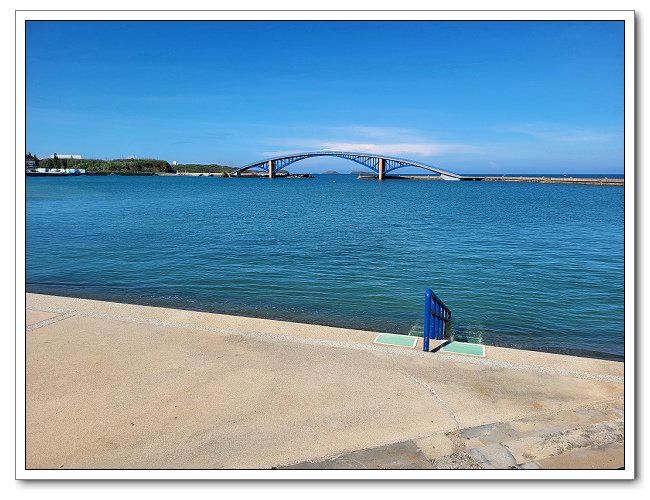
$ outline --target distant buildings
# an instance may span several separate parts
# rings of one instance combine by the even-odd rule
[[[86,173],[85,169],[65,168],[42,168],[32,168],[26,169],[26,176],[62,176],[83,175]]]
[[[86,173],[85,169],[70,168],[67,161],[62,162],[58,160],[82,160],[82,156],[73,154],[65,155],[52,154],[49,158],[38,158],[30,153],[27,153],[25,161],[25,165],[26,175],[31,176],[59,176],[82,175]],[[45,162],[43,166],[39,166],[39,161]]]
[[[81,155],[60,155],[56,153],[53,154],[49,156],[50,159],[55,159],[53,158],[57,157],[60,159],[75,159],[79,160],[83,158],[82,157]]]

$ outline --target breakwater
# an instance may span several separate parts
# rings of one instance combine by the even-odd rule
[[[537,183],[548,184],[596,185],[605,186],[624,186],[624,178],[592,177],[564,177],[514,176],[473,176],[470,178],[460,180],[475,181],[504,182]],[[441,176],[433,175],[388,175],[383,178],[386,180],[430,180],[435,181],[444,180]],[[377,175],[363,175],[356,177],[361,180],[377,180]]]
[[[481,179],[482,181],[503,182],[524,182],[531,183],[554,184],[592,185],[607,186],[624,186],[624,178],[593,177],[529,177],[521,176],[517,177],[497,176],[487,176]]]

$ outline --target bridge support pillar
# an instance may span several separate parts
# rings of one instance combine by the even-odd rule
[[[274,177],[273,164],[273,160],[269,160],[268,163],[268,176],[269,178],[273,178]]]
[[[384,179],[385,173],[385,161],[387,161],[383,158],[379,158],[378,165],[378,180],[381,181]]]

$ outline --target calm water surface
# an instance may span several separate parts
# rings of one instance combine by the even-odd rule
[[[28,291],[225,313],[418,335],[422,334],[424,291],[429,286],[453,311],[453,337],[495,345],[605,357],[623,355],[624,269],[624,188],[613,187],[484,182],[400,181],[363,181],[348,175],[324,175],[311,179],[231,179],[212,177],[27,177],[26,224],[26,277]]]

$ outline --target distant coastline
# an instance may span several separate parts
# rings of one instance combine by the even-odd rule
[[[87,171],[80,169],[26,169],[26,177],[46,177],[93,176],[131,176],[210,177],[231,177],[230,171],[215,171],[211,169],[179,170],[169,172],[137,170],[121,170]],[[487,175],[473,181],[478,182],[506,182],[556,184],[616,186],[622,187],[625,183],[623,175],[610,174],[609,176],[601,177],[596,174],[558,175],[545,175],[523,176],[511,174],[497,175]],[[276,174],[276,178],[312,178],[316,175],[330,176],[334,175],[355,176],[360,180],[376,180],[377,176],[372,173],[360,172],[342,173],[329,171],[316,174],[294,174],[287,172],[280,172]],[[413,180],[440,181],[444,179],[437,175],[387,175],[384,180]],[[238,177],[244,178],[266,178],[267,174],[263,172],[249,172]]]
[[[51,158],[38,159],[30,153],[26,157],[26,175],[38,177],[61,177],[77,175],[105,176],[110,175],[137,176],[214,176],[227,177],[238,168],[220,164],[171,164],[165,160],[132,158],[108,160],[92,159],[83,159],[79,156],[73,157],[69,155],[58,157],[54,154]],[[558,184],[587,184],[624,186],[624,174],[564,174],[560,173],[504,174],[464,174],[463,175],[486,181],[551,183]],[[418,174],[395,174],[386,176],[386,179],[441,180],[440,175]],[[353,171],[349,173],[341,173],[334,170],[327,170],[315,175],[352,175],[362,179],[373,179],[377,176],[371,171]],[[296,178],[310,178],[314,174],[298,174],[281,170],[275,173],[277,177]],[[237,177],[267,177],[266,172],[251,172]]]
[[[76,175],[80,174],[91,175],[143,175],[174,174],[178,172],[197,173],[226,173],[236,170],[232,167],[216,164],[171,164],[164,160],[148,158],[133,158],[106,160],[96,159],[83,159],[79,157],[70,157],[70,155],[59,157],[55,154],[50,158],[38,159],[29,153],[26,157],[26,175],[38,176],[43,175]]]

